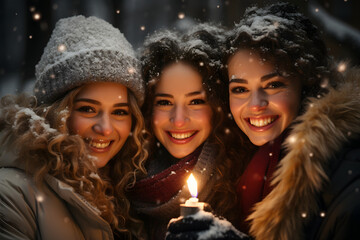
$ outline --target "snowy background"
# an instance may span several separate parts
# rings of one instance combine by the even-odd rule
[[[157,29],[164,28],[175,28],[183,30],[195,23],[206,21],[220,22],[224,25],[231,27],[234,22],[238,22],[244,12],[245,8],[255,4],[261,6],[276,1],[226,0],[0,0],[0,96],[23,91],[31,92],[34,80],[34,67],[39,60],[45,46],[58,19],[80,14],[87,16],[95,15],[111,23],[122,31],[126,37],[136,49],[140,46],[145,36]],[[302,12],[308,16],[322,29],[324,38],[331,53],[337,60],[356,65],[360,65],[360,0],[293,0],[288,1],[296,4]]]

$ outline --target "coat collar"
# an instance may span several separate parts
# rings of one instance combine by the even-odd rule
[[[330,161],[346,142],[360,136],[360,88],[359,84],[360,70],[352,69],[345,76],[345,82],[336,89],[331,89],[329,93],[320,99],[311,99],[307,111],[296,119],[298,123],[293,126],[289,137],[285,140],[284,145],[287,149],[287,154],[281,161],[275,173],[272,183],[275,187],[269,195],[255,206],[254,211],[248,218],[251,222],[250,233],[258,240],[285,239],[301,239],[303,233],[299,231],[305,218],[317,212],[318,207],[317,198],[319,193],[323,192],[325,187],[329,180],[327,172],[330,165]]]

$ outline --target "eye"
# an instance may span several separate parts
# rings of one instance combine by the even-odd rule
[[[201,99],[193,99],[192,101],[191,99],[190,105],[197,105],[204,104],[207,102],[205,100]]]
[[[87,113],[94,113],[96,112],[94,108],[90,106],[82,106],[76,109],[76,110],[80,112]]]
[[[167,100],[166,100],[159,100],[155,102],[155,105],[158,106],[168,106],[173,104],[169,101]]]
[[[284,87],[285,85],[283,82],[279,81],[275,81],[273,82],[269,82],[271,83],[267,84],[265,88],[270,89],[275,89]]]
[[[249,92],[247,91],[249,90],[244,87],[235,87],[231,89],[231,92],[235,94],[239,94]]]
[[[115,110],[114,110],[112,114],[119,116],[124,116],[129,115],[129,112],[127,110],[123,109],[117,109]]]

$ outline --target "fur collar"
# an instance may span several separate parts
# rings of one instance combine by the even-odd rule
[[[303,239],[303,233],[298,229],[302,229],[303,218],[312,215],[318,210],[317,199],[317,194],[323,191],[325,186],[329,179],[326,173],[330,160],[342,147],[344,143],[360,135],[360,69],[351,69],[345,76],[345,82],[335,90],[331,89],[329,93],[320,99],[311,99],[306,113],[298,117],[297,121],[285,143],[288,154],[281,160],[272,183],[275,187],[269,195],[255,206],[255,210],[248,218],[251,222],[250,234],[258,240],[271,240],[275,239],[282,240],[295,239]]]

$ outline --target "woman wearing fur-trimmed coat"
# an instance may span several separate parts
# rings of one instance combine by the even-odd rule
[[[235,122],[252,143],[259,147],[238,182],[237,190],[240,201],[239,205],[242,213],[241,230],[247,232],[257,240],[320,239],[360,239],[360,69],[352,69],[340,74],[332,68],[326,52],[326,48],[316,27],[290,4],[280,3],[261,8],[252,8],[246,11],[244,18],[229,34],[227,42],[228,55],[226,61],[228,67],[230,108]]]
[[[298,118],[299,124],[294,125],[285,141],[287,155],[282,158],[271,183],[274,187],[270,193],[260,202],[256,204],[254,212],[250,216],[251,234],[258,239],[354,239],[360,238],[360,135],[360,69],[350,71],[346,75],[346,82],[337,89],[333,89],[324,97],[320,99],[313,99],[306,113]]]

